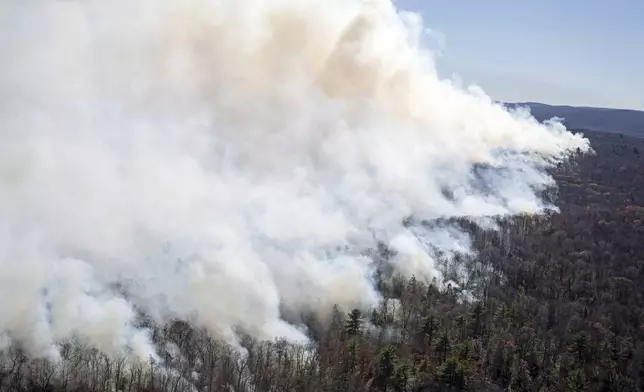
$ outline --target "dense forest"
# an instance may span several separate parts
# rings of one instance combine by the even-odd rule
[[[282,341],[261,342],[248,338],[240,341],[242,348],[233,348],[180,320],[153,330],[162,362],[136,363],[106,355],[74,341],[61,344],[61,362],[28,358],[17,346],[0,354],[0,390],[7,391],[271,391],[568,391],[644,391],[644,174],[644,139],[587,131],[596,154],[582,157],[553,171],[559,187],[555,198],[561,212],[538,218],[526,216],[500,221],[501,230],[493,231],[470,227],[478,255],[453,261],[469,275],[464,285],[438,289],[437,285],[393,277],[382,280],[380,287],[385,299],[380,307],[369,311],[335,309],[327,320],[305,317],[313,343],[309,345],[292,345]],[[476,300],[464,302],[461,289],[472,293]],[[378,254],[384,260],[392,254],[383,247]]]

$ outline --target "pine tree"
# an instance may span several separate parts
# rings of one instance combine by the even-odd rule
[[[568,377],[566,381],[566,392],[582,392],[587,390],[588,382],[585,375],[582,371],[578,370],[571,373]]]
[[[471,319],[471,326],[474,337],[478,337],[482,332],[483,320],[483,307],[481,303],[477,302],[474,306],[470,317]]]
[[[577,359],[580,363],[585,363],[587,358],[588,352],[589,350],[590,340],[587,334],[583,332],[579,332],[574,336],[572,344],[570,350],[576,355]]]
[[[512,367],[511,388],[516,391],[524,391],[531,390],[532,379],[529,371],[527,362],[517,357],[514,360]]]
[[[393,376],[397,359],[395,348],[393,345],[390,345],[385,348],[379,353],[375,371],[376,375],[375,383],[381,391],[386,391],[387,387],[390,383],[389,381]]]
[[[391,380],[392,385],[395,391],[399,392],[403,392],[407,390],[408,382],[410,375],[412,367],[408,360],[400,359],[396,361],[394,367],[394,371]]]
[[[448,332],[444,332],[439,336],[437,344],[437,349],[440,356],[440,362],[444,362],[446,359],[451,349],[451,344],[449,336],[447,333]]]
[[[467,389],[467,371],[465,366],[457,359],[452,357],[446,360],[444,364],[440,368],[438,377],[441,384],[459,391]]]
[[[362,332],[362,323],[363,323],[361,310],[357,309],[353,309],[348,315],[348,319],[345,323],[345,332],[351,337],[359,336]]]
[[[438,322],[435,316],[431,314],[424,318],[422,329],[422,333],[429,347],[432,345],[435,333],[438,326]]]

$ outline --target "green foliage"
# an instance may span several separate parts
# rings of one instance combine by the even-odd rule
[[[363,323],[361,310],[357,309],[353,309],[348,315],[348,317],[345,323],[345,330],[348,336],[353,337],[360,335],[362,332],[362,325]]]
[[[430,346],[432,345],[439,324],[437,319],[432,313],[423,319],[422,327],[421,330],[422,336],[426,343]]]
[[[436,346],[439,356],[441,362],[445,361],[450,352],[451,348],[451,341],[448,333],[446,331],[441,333],[438,339]]]
[[[589,352],[590,339],[587,334],[583,332],[578,332],[580,333],[575,334],[573,338],[573,342],[571,345],[570,349],[580,363],[585,363],[588,358]]]
[[[473,336],[477,337],[482,333],[483,323],[484,323],[483,316],[484,311],[483,306],[480,302],[474,303],[474,305],[470,314],[470,323],[473,335]]]
[[[396,363],[398,359],[394,345],[388,345],[380,351],[377,358],[375,371],[376,379],[375,384],[380,387],[381,390],[386,390],[390,384],[396,368]]]
[[[441,384],[457,391],[463,391],[467,389],[468,381],[468,371],[467,366],[456,358],[450,356],[440,368],[438,377]]]
[[[578,370],[571,373],[566,380],[566,386],[565,388],[566,392],[582,392],[586,391],[588,387],[588,383],[587,379],[585,375],[582,370]]]
[[[391,385],[395,391],[400,392],[406,391],[408,387],[409,381],[412,371],[412,366],[409,360],[405,359],[397,359],[395,362],[393,374],[390,378]]]
[[[516,357],[512,367],[512,374],[510,383],[511,389],[515,391],[528,391],[532,389],[532,378],[529,371],[527,362]]]

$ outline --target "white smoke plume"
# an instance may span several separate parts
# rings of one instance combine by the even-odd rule
[[[589,146],[587,140],[567,132],[560,123],[540,124],[523,112],[508,112],[476,88],[465,90],[437,77],[434,54],[423,46],[424,28],[419,15],[398,11],[390,0],[7,0],[0,2],[0,326],[1,343],[19,342],[36,354],[56,355],[56,343],[72,336],[109,353],[127,349],[144,358],[153,352],[147,331],[135,325],[138,309],[160,322],[174,317],[189,320],[232,342],[239,330],[260,338],[306,339],[302,330],[281,319],[280,307],[294,312],[328,310],[334,303],[346,308],[378,303],[372,276],[375,262],[362,252],[382,240],[400,251],[392,264],[402,273],[426,280],[440,275],[426,246],[452,251],[463,249],[463,233],[428,230],[419,241],[402,223],[407,218],[483,217],[541,211],[549,207],[538,194],[553,182],[544,169]]]

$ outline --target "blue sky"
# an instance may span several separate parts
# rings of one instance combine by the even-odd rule
[[[544,103],[644,109],[644,0],[397,0],[398,8],[420,12],[424,18],[425,26],[444,35],[445,45],[438,65],[442,75],[449,76],[456,72],[466,83],[477,83],[495,99],[511,101],[539,101]]]

